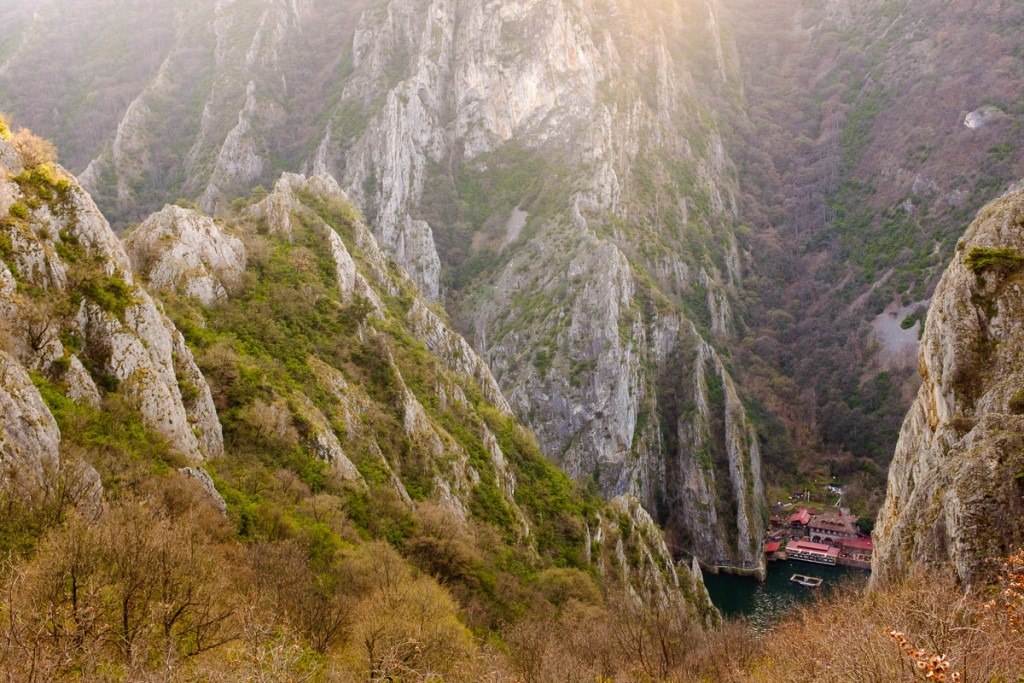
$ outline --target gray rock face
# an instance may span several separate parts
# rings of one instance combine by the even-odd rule
[[[246,255],[242,241],[221,231],[213,220],[187,209],[168,205],[161,211],[149,217],[124,239],[124,245],[135,271],[146,277],[150,288],[178,292],[182,295],[197,298],[207,306],[227,295],[229,290],[236,286],[245,269]]]
[[[12,476],[29,479],[32,484],[38,486],[44,476],[58,472],[60,464],[59,459],[60,432],[54,419],[25,369],[13,358],[0,351],[0,414],[4,415],[0,423],[0,486],[7,486]]]
[[[61,487],[64,495],[76,499],[80,509],[97,511],[101,503],[102,487],[100,476],[92,466],[79,460],[63,458],[60,451],[61,437],[58,425],[26,370],[16,359],[0,350],[0,463],[0,487],[6,494],[32,501],[39,492]]]
[[[141,288],[133,288],[134,304],[125,310],[123,321],[94,303],[83,302],[75,323],[90,351],[99,349],[105,359],[99,370],[117,379],[121,391],[140,413],[147,426],[166,438],[174,449],[190,458],[217,457],[223,450],[220,424],[216,419],[211,396],[191,353],[180,340],[180,335]],[[178,379],[195,387],[197,395],[191,406],[186,406]]]
[[[918,369],[924,381],[904,423],[890,470],[886,499],[876,524],[872,584],[877,586],[905,575],[915,566],[953,570],[962,581],[970,582],[988,556],[999,556],[1024,541],[1024,396],[1024,282],[1021,265],[1024,257],[1024,236],[1020,228],[1024,215],[1024,193],[1017,190],[985,207],[957,245],[957,249],[932,298],[921,344]]]
[[[566,2],[481,2],[474,0],[398,0],[389,4],[386,21],[367,13],[353,40],[354,73],[345,94],[368,103],[384,95],[385,101],[360,140],[346,156],[344,183],[356,200],[375,209],[375,231],[384,247],[413,277],[430,300],[439,297],[440,263],[430,225],[413,217],[423,192],[427,166],[444,162],[453,154],[456,140],[462,157],[471,160],[514,138],[535,146],[560,137],[574,136],[581,122],[602,114],[598,105],[598,84],[608,76],[603,64],[606,58],[596,43],[605,38],[586,21],[592,8],[577,8]],[[410,67],[396,86],[389,83],[395,53],[413,54]],[[376,179],[370,188],[363,182],[366,178]]]
[[[734,384],[714,350],[702,341],[698,341],[690,386],[692,393],[686,409],[680,413],[678,421],[679,457],[670,460],[668,492],[670,500],[678,507],[687,532],[694,536],[694,546],[707,549],[708,555],[701,556],[702,561],[731,571],[740,570],[763,575],[764,497],[758,436],[746,416]]]
[[[764,572],[762,545],[765,514],[760,452],[757,437],[747,418],[733,382],[717,354],[685,317],[669,312],[659,313],[640,303],[639,275],[618,246],[583,233],[573,241],[552,233],[523,249],[505,268],[473,321],[477,340],[517,413],[527,417],[541,444],[578,481],[596,480],[605,496],[634,495],[652,510],[660,499],[674,547],[692,552],[706,565],[757,574]],[[536,281],[540,296],[532,294],[526,284]]]

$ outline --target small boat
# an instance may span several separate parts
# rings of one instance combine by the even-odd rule
[[[805,576],[805,575],[794,574],[791,577],[790,581],[805,587],[812,588],[818,587],[823,583],[823,579],[816,577]]]

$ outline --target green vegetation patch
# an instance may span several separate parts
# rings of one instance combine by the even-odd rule
[[[1024,256],[1009,248],[1002,248],[998,249],[974,247],[963,261],[974,273],[979,274],[989,271],[996,271],[1004,275],[1016,272],[1024,265]]]
[[[33,168],[25,170],[14,179],[25,193],[31,197],[36,197],[48,202],[65,199],[70,188],[70,181],[50,163],[44,163]]]
[[[104,310],[113,314],[123,323],[125,319],[126,310],[136,303],[133,292],[133,287],[120,277],[103,275],[84,280],[79,286],[78,290],[80,294],[98,305]]]

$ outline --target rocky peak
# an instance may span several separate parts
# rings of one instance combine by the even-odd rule
[[[125,238],[124,245],[135,271],[145,276],[151,288],[173,291],[196,298],[208,305],[227,295],[229,290],[236,287],[245,268],[246,254],[244,246],[240,240],[223,232],[212,219],[185,208],[169,205],[148,218]]]

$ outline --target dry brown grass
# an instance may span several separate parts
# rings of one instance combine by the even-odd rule
[[[144,484],[134,497],[108,504],[102,514],[69,513],[46,534],[33,553],[0,561],[0,681],[98,680],[449,681],[597,682],[845,682],[954,681],[1016,683],[1024,668],[1024,552],[993,562],[992,586],[964,589],[951,578],[921,574],[889,588],[864,595],[851,590],[799,608],[767,634],[758,634],[739,620],[710,631],[700,629],[682,606],[637,600],[623,588],[599,592],[584,573],[564,570],[541,572],[532,595],[520,596],[530,607],[496,632],[471,634],[465,626],[470,610],[432,577],[418,570],[387,543],[365,541],[345,550],[328,566],[316,562],[294,541],[234,543],[228,523],[204,504],[192,481],[172,476]],[[439,552],[459,545],[466,530],[442,511],[428,506],[419,525],[423,554],[437,551],[444,566],[478,562],[478,556]],[[310,497],[310,514],[326,522],[345,513]]]

